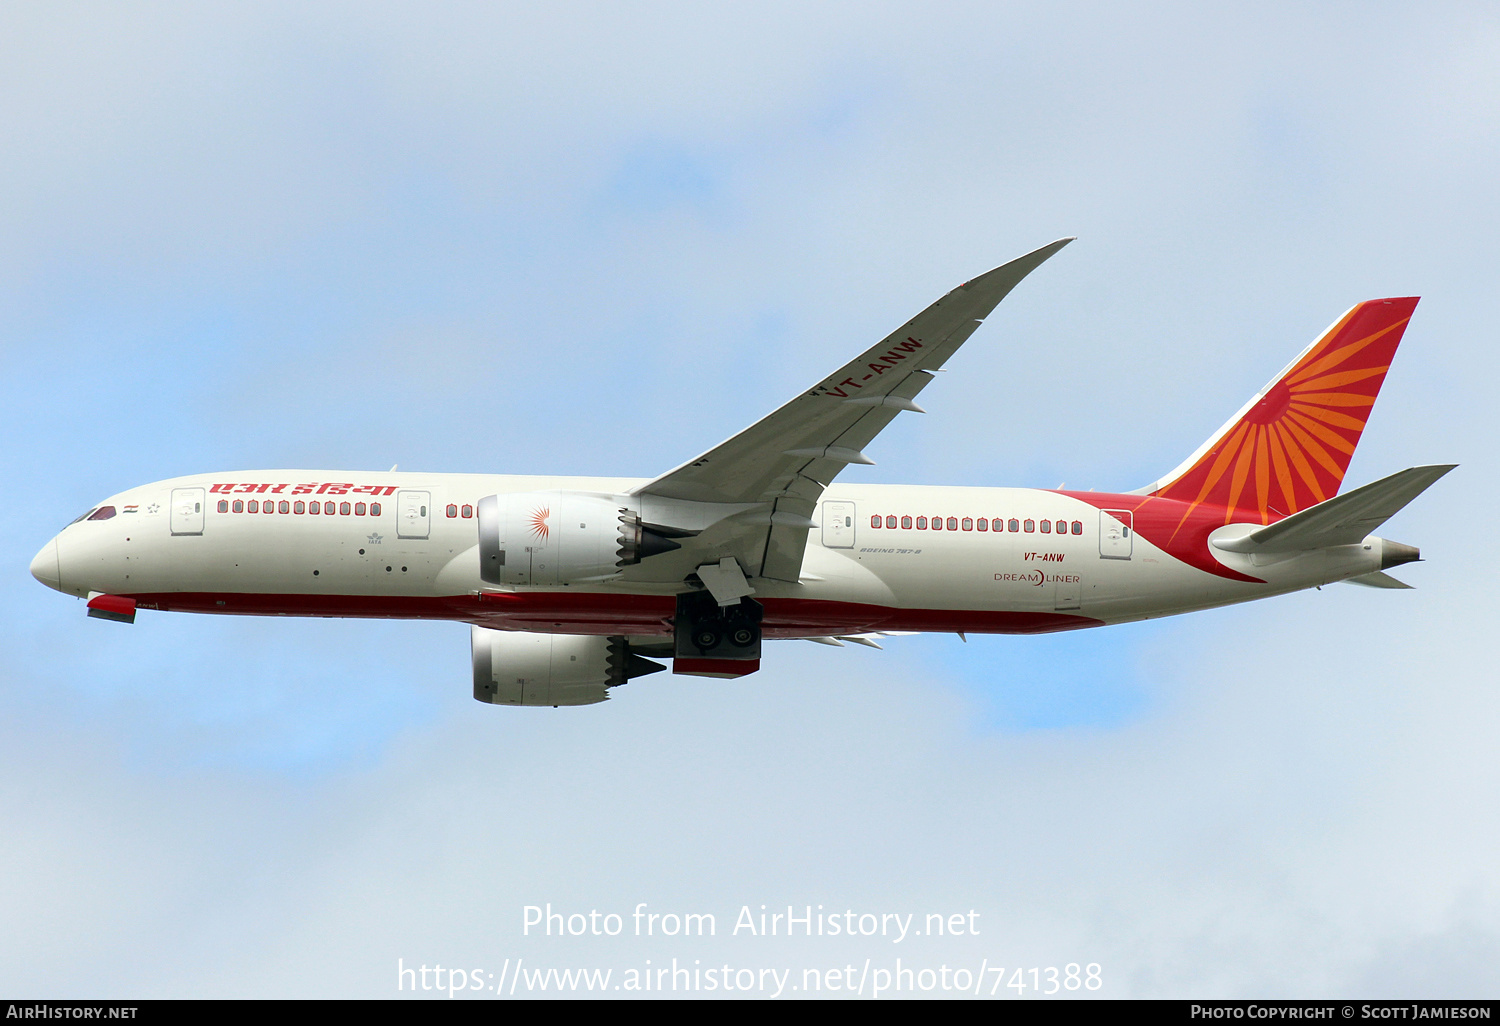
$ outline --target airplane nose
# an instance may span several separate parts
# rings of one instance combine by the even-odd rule
[[[37,553],[30,565],[30,571],[38,581],[55,590],[61,590],[59,561],[57,545],[55,537]]]

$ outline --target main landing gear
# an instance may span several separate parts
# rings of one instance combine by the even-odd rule
[[[741,597],[735,605],[721,606],[709,592],[692,592],[677,596],[674,638],[674,673],[729,678],[742,676],[759,670],[762,636],[760,625],[763,613],[760,603],[748,597]]]

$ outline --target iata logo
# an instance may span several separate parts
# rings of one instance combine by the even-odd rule
[[[550,515],[550,508],[544,507],[532,512],[529,519],[532,532],[541,540],[545,542],[548,538],[550,533],[548,522]]]

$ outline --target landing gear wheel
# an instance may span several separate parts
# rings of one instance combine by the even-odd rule
[[[675,659],[703,664],[714,663],[713,673],[720,674],[739,666],[747,667],[743,672],[752,672],[760,660],[762,643],[762,606],[746,596],[736,606],[721,607],[708,591],[694,591],[677,595],[677,611],[673,622]],[[678,672],[700,672],[691,669]]]

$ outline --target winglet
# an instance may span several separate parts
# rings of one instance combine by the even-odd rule
[[[962,284],[955,292],[962,291],[977,299],[982,298],[990,303],[983,313],[978,315],[981,320],[999,304],[1017,284],[1048,259],[1077,238],[1067,237],[1053,242],[986,272]]]

